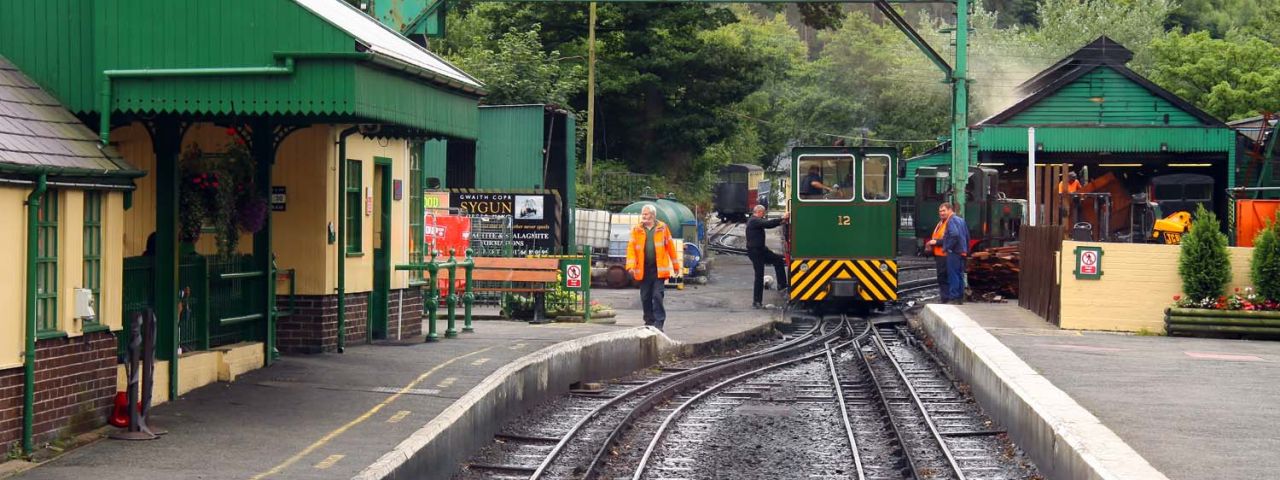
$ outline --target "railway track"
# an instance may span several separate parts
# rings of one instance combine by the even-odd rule
[[[529,421],[498,437],[491,451],[502,450],[503,456],[476,456],[458,478],[529,479],[824,478],[997,480],[1031,478],[1036,473],[988,420],[906,328],[905,319],[896,313],[871,319],[836,316],[800,319],[798,328],[787,340],[744,355],[699,362],[649,373],[649,377],[612,384],[596,392],[576,392],[547,410],[531,412]]]

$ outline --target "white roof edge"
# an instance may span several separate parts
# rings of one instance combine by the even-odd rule
[[[420,46],[373,18],[340,0],[292,0],[297,4],[334,26],[342,30],[367,46],[371,52],[424,70],[457,83],[475,90],[483,90],[482,83],[446,60]]]

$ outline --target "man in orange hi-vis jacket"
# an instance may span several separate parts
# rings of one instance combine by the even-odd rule
[[[632,228],[626,256],[626,268],[628,273],[640,283],[641,303],[645,325],[662,330],[666,317],[663,302],[665,280],[673,275],[677,256],[676,248],[669,230],[666,224],[656,219],[656,208],[651,204],[645,204],[641,211],[641,222]]]

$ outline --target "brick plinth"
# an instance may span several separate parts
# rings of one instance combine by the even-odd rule
[[[104,425],[110,413],[116,389],[116,337],[109,332],[94,332],[75,338],[57,338],[38,341],[36,352],[36,372],[33,438],[38,445],[60,438],[66,438]],[[0,444],[7,452],[9,446],[22,440],[23,367],[0,370]]]
[[[283,353],[324,353],[337,351],[337,295],[314,296],[310,295],[292,296],[294,315],[277,320],[277,348]],[[391,290],[388,301],[389,329],[388,338],[401,338],[420,335],[422,330],[422,300],[418,289]],[[350,345],[366,343],[370,293],[366,292],[346,294],[346,343]],[[286,296],[278,299],[283,308],[288,308],[290,298]]]

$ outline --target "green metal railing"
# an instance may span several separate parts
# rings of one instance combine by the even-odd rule
[[[184,352],[206,350],[213,347],[246,341],[262,341],[264,316],[257,306],[262,304],[264,273],[260,270],[253,270],[253,256],[237,256],[226,259],[196,255],[184,255],[179,261],[180,301],[178,324],[179,345]],[[125,318],[155,305],[154,278],[154,259],[150,257],[131,257],[124,260],[124,287],[123,310]],[[276,270],[277,302],[275,309],[277,317],[289,316],[294,313],[295,269]],[[282,281],[287,281],[287,293],[281,291]],[[122,355],[124,342],[118,342]],[[281,301],[289,303],[282,308]]]
[[[437,252],[432,252],[427,262],[395,265],[395,270],[416,271],[426,271],[429,275],[429,282],[426,286],[426,296],[424,300],[424,307],[428,314],[428,333],[425,338],[426,342],[438,341],[437,326],[437,312],[440,306],[439,276],[442,271],[448,271],[448,282],[446,302],[448,312],[446,338],[455,338],[458,334],[456,327],[456,307],[459,301],[464,304],[464,324],[463,333],[474,333],[472,325],[472,308],[475,297],[471,291],[474,263],[471,249],[465,252],[465,258],[459,261],[455,257],[455,252],[450,248],[448,261],[437,261]],[[458,268],[463,268],[465,276],[465,289],[461,296],[455,290]]]

